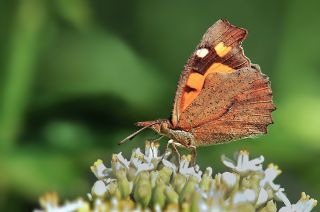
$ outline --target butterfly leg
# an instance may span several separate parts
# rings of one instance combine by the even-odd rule
[[[197,151],[196,152],[197,147],[196,146],[192,146],[192,145],[188,147],[193,150],[192,151],[191,153],[192,155],[192,162],[191,163],[193,166],[196,165]]]
[[[184,146],[179,143],[174,141],[175,140],[170,139],[167,144],[167,146],[165,151],[166,153],[171,143],[173,151],[178,157],[178,160],[180,164],[180,160],[181,156],[177,148],[178,145],[180,147]]]
[[[191,156],[192,154],[192,159],[191,163],[193,166],[196,165],[196,156],[197,158],[196,146],[191,145],[187,147],[191,149],[192,149]],[[188,120],[188,123],[191,130],[191,133],[194,134],[194,129],[192,127],[192,121]]]

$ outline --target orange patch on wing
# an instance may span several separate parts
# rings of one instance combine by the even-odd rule
[[[209,74],[216,72],[225,73],[231,73],[235,71],[235,70],[228,66],[221,63],[213,63],[208,69],[205,74],[204,77],[205,77]]]
[[[204,80],[205,75],[204,77],[202,74],[201,74],[197,72],[194,72],[190,74],[187,81],[186,85],[193,89],[198,90],[200,90],[202,87]]]
[[[187,92],[186,91],[183,95],[183,105],[181,113],[182,112],[191,104],[191,102],[199,95],[200,91],[194,90],[193,91]]]
[[[191,89],[188,91],[184,91],[182,98],[180,109],[180,112],[183,112],[192,102],[200,93],[203,87],[205,79],[208,75],[215,72],[226,73],[231,73],[235,71],[234,69],[221,63],[213,63],[207,70],[205,74],[203,75],[197,72],[192,72],[189,76],[187,80],[186,86],[187,86]]]
[[[232,47],[225,46],[223,42],[221,42],[217,44],[214,48],[219,57],[223,57],[231,51]]]

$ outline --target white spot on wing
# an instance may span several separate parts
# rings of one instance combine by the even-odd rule
[[[196,52],[196,55],[200,58],[204,58],[209,52],[209,50],[205,48],[200,48],[202,49],[198,49]]]

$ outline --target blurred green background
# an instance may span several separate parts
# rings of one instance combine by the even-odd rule
[[[116,143],[134,130],[133,122],[170,117],[177,81],[184,64],[208,27],[220,18],[226,18],[233,24],[249,29],[249,36],[243,45],[246,53],[253,63],[260,64],[263,72],[271,77],[274,99],[278,109],[274,112],[274,125],[269,127],[269,134],[254,140],[250,139],[229,144],[199,148],[198,161],[202,168],[212,164],[215,172],[222,170],[220,154],[232,155],[235,150],[248,149],[253,156],[264,155],[268,163],[275,162],[284,172],[277,180],[286,190],[290,199],[296,201],[303,190],[319,200],[320,180],[319,158],[320,151],[320,17],[318,1],[248,1],[244,2],[236,1],[146,1],[48,0],[13,0],[0,3],[0,189],[0,211],[27,211],[37,206],[37,197],[46,191],[58,191],[63,198],[73,199],[77,196],[85,196],[94,180],[89,167],[98,158],[110,161],[111,153],[121,151],[128,156],[133,147],[143,146],[144,139],[155,136],[152,132],[144,132],[132,141],[120,147]]]

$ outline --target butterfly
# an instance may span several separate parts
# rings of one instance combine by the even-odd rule
[[[267,133],[267,126],[273,123],[271,113],[275,110],[275,106],[272,100],[272,93],[269,78],[262,73],[259,66],[251,63],[249,59],[245,56],[241,44],[247,35],[247,30],[235,26],[231,24],[226,20],[219,20],[209,28],[196,48],[188,60],[180,77],[175,96],[173,110],[170,119],[162,119],[151,121],[137,122],[136,125],[143,127],[120,142],[121,143],[132,138],[146,128],[150,128],[160,135],[169,138],[174,148],[181,146],[196,151],[196,147],[214,144],[218,144],[250,137],[255,137],[259,135]]]

